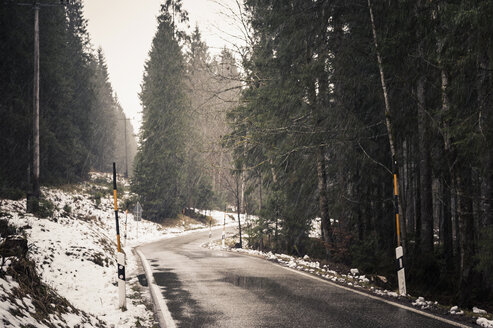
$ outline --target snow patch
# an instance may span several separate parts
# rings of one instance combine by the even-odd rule
[[[485,314],[488,312],[482,309],[476,308],[478,307],[473,307],[473,313],[480,314]]]
[[[481,317],[477,319],[476,322],[479,326],[486,328],[493,328],[493,320],[489,320],[485,318]]]

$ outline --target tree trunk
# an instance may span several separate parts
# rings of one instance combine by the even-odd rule
[[[489,226],[493,225],[493,150],[490,148],[487,161],[486,170],[485,186],[484,201],[484,225]]]
[[[433,209],[432,186],[431,157],[430,158],[429,140],[430,142],[428,123],[429,119],[426,112],[425,93],[425,77],[420,77],[417,83],[418,116],[419,152],[420,179],[421,213],[422,226],[423,230],[422,235],[422,245],[421,249],[425,252],[432,254],[433,252]]]
[[[448,126],[444,118],[442,118],[442,133],[444,141],[443,157],[445,160],[446,164],[442,174],[443,188],[443,192],[442,196],[443,200],[443,240],[444,256],[447,270],[452,271],[454,267],[453,250],[453,233],[452,210],[452,196],[451,198],[453,184],[452,173],[452,159],[450,139],[448,132]],[[446,116],[450,108],[447,94],[448,82],[448,78],[445,71],[442,68],[441,73],[442,112],[442,117]]]
[[[33,171],[33,191],[34,201],[37,203],[40,196],[40,150],[39,127],[39,90],[40,86],[39,67],[39,6],[37,3],[34,8],[35,9],[34,42],[34,77],[33,100]]]
[[[454,266],[453,263],[453,233],[452,229],[451,206],[451,190],[450,192],[451,184],[450,177],[447,173],[443,180],[443,191],[442,195],[443,203],[443,249],[446,266],[448,271],[452,271]]]
[[[242,165],[242,169],[240,175],[240,179],[241,183],[240,188],[240,198],[239,203],[240,201],[240,210],[239,208],[240,213],[246,213],[245,202],[245,176],[244,165]]]
[[[240,180],[241,172],[239,177],[238,175],[236,178],[236,188],[237,214],[238,221],[239,237],[239,248],[242,248],[242,238],[241,221],[240,212],[241,214],[240,203],[239,184],[240,184],[238,180]]]
[[[262,182],[263,184],[262,178],[262,174],[263,173],[259,172],[259,213],[262,209]]]
[[[415,181],[416,185],[415,189],[416,193],[416,200],[415,204],[416,208],[416,216],[415,237],[415,256],[420,256],[422,249],[422,227],[421,204],[421,185],[419,177],[420,177],[420,172],[419,165],[417,165],[416,172],[417,177]]]
[[[414,232],[415,228],[415,201],[414,192],[415,188],[414,175],[414,165],[411,156],[410,157],[411,152],[410,148],[412,147],[412,143],[407,143],[406,155],[405,162],[406,165],[405,174],[407,178],[406,191],[406,210],[405,214],[407,219],[407,231]]]
[[[317,150],[317,169],[318,179],[319,201],[319,207],[321,219],[322,239],[326,242],[332,241],[332,235],[330,231],[330,224],[328,210],[327,185],[327,181],[325,165],[324,150],[322,146],[319,146]]]
[[[385,107],[385,120],[392,160],[392,164],[394,169],[394,174],[398,175],[397,169],[398,171],[397,155],[395,146],[394,137],[392,130],[391,116],[391,112],[383,68],[383,65],[378,46],[376,29],[371,2],[371,0],[368,0],[368,5],[372,30],[374,45],[377,58],[378,65],[380,76],[381,85],[383,94]],[[397,202],[398,210],[400,215],[399,220],[399,225],[402,227],[405,221],[403,217],[404,214],[402,210],[400,198],[402,196],[399,194],[397,198]],[[397,231],[398,236],[401,231]]]
[[[491,132],[488,136],[488,127],[491,127],[491,111],[493,106],[488,102],[489,98],[488,85],[491,85],[491,72],[489,69],[489,59],[486,53],[480,52],[477,59],[478,64],[477,83],[477,98],[479,110],[478,124],[479,128],[479,132],[483,137],[485,141],[486,155],[484,173],[483,177],[484,181],[484,186],[482,192],[482,208],[483,216],[482,225],[493,225],[493,151],[492,146],[489,141],[491,140]]]
[[[459,297],[460,305],[470,306],[470,289],[474,281],[473,273],[475,249],[474,232],[473,197],[472,199],[472,174],[471,169],[467,167],[463,167],[460,171],[460,178],[457,179],[458,190],[459,229],[460,229],[459,233],[461,237],[460,250],[460,274]]]

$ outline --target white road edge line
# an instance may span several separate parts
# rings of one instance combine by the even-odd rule
[[[331,281],[328,281],[320,277],[316,276],[300,271],[287,267],[277,263],[271,262],[287,270],[306,276],[315,280],[323,282],[335,287],[336,287],[362,295],[368,297],[372,299],[378,300],[391,305],[420,314],[424,316],[432,318],[452,325],[458,327],[466,328],[470,328],[473,326],[470,326],[449,320],[414,308],[391,301],[363,292],[347,287],[337,284]]]
[[[160,324],[163,328],[176,328],[176,325],[166,304],[166,302],[163,298],[161,294],[159,286],[155,282],[154,278],[152,274],[152,270],[147,260],[144,255],[140,250],[141,249],[136,248],[136,251],[140,258],[146,275],[152,299],[157,307],[156,311],[159,318]]]

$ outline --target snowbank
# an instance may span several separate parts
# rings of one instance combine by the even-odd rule
[[[36,263],[36,269],[43,282],[67,300],[77,309],[88,313],[90,317],[81,319],[73,313],[65,314],[63,318],[52,318],[54,324],[65,321],[70,328],[77,325],[84,327],[84,321],[88,322],[87,327],[95,326],[96,318],[100,319],[109,326],[124,327],[135,327],[137,323],[147,328],[154,324],[153,313],[145,290],[141,295],[137,277],[138,259],[131,249],[137,245],[186,233],[184,226],[165,228],[158,224],[144,220],[136,222],[132,214],[119,213],[119,221],[122,246],[126,256],[127,296],[127,310],[122,312],[118,307],[116,260],[116,224],[114,216],[112,193],[93,183],[85,183],[70,191],[42,188],[42,192],[45,198],[54,204],[53,214],[46,219],[39,219],[25,212],[25,200],[18,201],[2,200],[1,212],[9,214],[9,224],[24,231],[28,240],[29,250],[28,257]],[[45,327],[32,317],[33,308],[29,301],[29,296],[15,302],[5,302],[12,294],[15,284],[9,276],[0,277],[0,322],[4,319],[14,327],[30,324],[37,327]],[[92,173],[92,180],[111,182],[111,178],[108,174]],[[189,229],[205,228],[203,225],[189,225]],[[222,218],[222,212],[218,212],[213,215]],[[17,316],[11,314],[14,310],[19,311]],[[119,184],[124,185],[125,181],[119,179]]]

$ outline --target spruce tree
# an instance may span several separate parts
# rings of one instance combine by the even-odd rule
[[[177,214],[184,205],[184,174],[183,169],[187,156],[185,152],[187,129],[188,110],[185,90],[185,64],[181,44],[183,40],[183,33],[177,28],[177,22],[186,20],[186,13],[181,10],[181,1],[167,1],[161,8],[160,14],[157,19],[158,27],[146,64],[140,97],[143,107],[143,120],[140,135],[140,144],[134,170],[135,174],[132,186],[134,191],[140,195],[145,215],[149,219],[156,221],[161,221]]]

